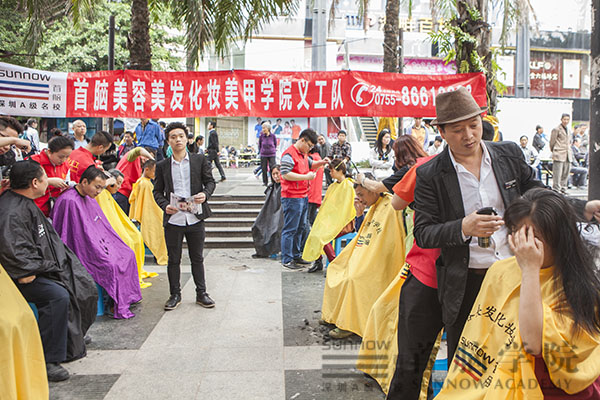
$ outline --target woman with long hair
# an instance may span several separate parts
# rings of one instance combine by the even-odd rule
[[[509,244],[516,257],[497,262],[489,269],[462,334],[461,342],[453,360],[455,367],[448,375],[444,389],[439,395],[441,399],[476,399],[491,398],[600,399],[600,282],[592,253],[580,234],[574,209],[562,195],[546,189],[533,189],[511,204],[505,212],[504,220],[509,232]],[[463,390],[467,383],[472,384],[470,390]],[[526,381],[526,385],[518,385],[519,380]],[[462,382],[459,388],[453,386],[458,382]],[[484,349],[485,356],[481,356],[480,349]]]
[[[357,175],[357,182],[369,190],[378,193],[382,193],[387,191],[392,192],[394,185],[400,181],[408,171],[416,162],[418,158],[427,157],[427,154],[418,143],[414,137],[410,135],[403,135],[394,141],[392,147],[394,154],[394,161],[396,170],[394,174],[380,181],[366,178],[364,174]]]
[[[378,135],[376,143],[370,154],[369,160],[373,174],[378,181],[388,177],[393,174],[394,158],[394,153],[392,149],[391,135],[389,129],[383,129]]]

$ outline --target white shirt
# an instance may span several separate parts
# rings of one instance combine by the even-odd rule
[[[502,218],[505,208],[497,181],[492,168],[492,161],[485,144],[481,141],[483,153],[480,169],[480,178],[479,180],[461,164],[457,163],[453,156],[452,151],[449,152],[452,163],[456,170],[458,178],[465,214],[468,215],[477,210],[484,207],[494,207]],[[507,228],[503,225],[500,229],[493,234],[490,239],[490,247],[486,248],[479,247],[477,237],[472,237],[469,247],[470,251],[469,268],[480,269],[487,269],[496,261],[505,259],[512,256],[507,239]],[[462,237],[466,240],[464,233]]]
[[[171,156],[171,168],[174,194],[177,196],[186,198],[191,197],[190,166],[189,154],[186,152],[184,159],[180,162],[177,161]],[[180,226],[192,225],[197,223],[200,221],[194,214],[187,212],[179,211],[171,216],[168,222],[170,224]]]
[[[34,128],[30,127],[28,127],[26,131],[26,133],[35,147],[38,153],[39,152],[41,151],[40,146],[39,135],[38,131]]]

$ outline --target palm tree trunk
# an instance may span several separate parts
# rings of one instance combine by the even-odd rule
[[[399,46],[399,14],[400,0],[387,0],[386,5],[386,22],[384,28],[384,40],[383,44],[384,50],[383,63],[384,61],[383,70],[385,72],[399,72],[399,54],[398,50]]]
[[[487,22],[488,8],[488,4],[487,0],[461,0],[457,2],[458,19],[461,29],[476,38],[476,45],[464,43],[457,51],[456,59],[458,66],[465,62],[469,64],[469,72],[475,72],[480,71],[472,65],[470,55],[472,50],[476,50],[482,60],[486,73],[486,87],[488,98],[488,105],[490,114],[494,115],[497,107],[497,91],[494,85],[494,79],[492,65],[492,54],[490,50],[491,42],[491,27]],[[481,19],[473,21],[467,9],[474,9],[480,11]]]
[[[149,31],[149,19],[148,0],[132,0],[131,9],[132,18],[131,19],[131,30],[129,36],[129,41],[130,61],[131,69],[142,70],[152,70],[151,58],[152,56],[151,51]]]

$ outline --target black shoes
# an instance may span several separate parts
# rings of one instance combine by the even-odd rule
[[[46,363],[48,381],[53,382],[58,382],[63,381],[69,379],[70,376],[68,371],[58,363]]]
[[[323,270],[323,266],[322,259],[320,256],[320,258],[316,260],[312,266],[307,271],[308,273],[312,273],[316,272],[321,271]]]
[[[213,308],[215,307],[215,303],[209,296],[205,291],[204,293],[200,294],[198,294],[196,299],[196,303],[205,308]]]
[[[294,263],[299,265],[304,266],[311,265],[311,262],[305,260],[301,258],[297,259],[294,259]]]
[[[303,266],[298,265],[293,261],[286,263],[282,263],[282,266],[290,270],[298,270],[303,268]]]
[[[84,338],[84,342],[87,346],[88,345],[92,343],[92,339],[89,335],[85,335]]]
[[[168,311],[170,310],[174,310],[180,303],[181,305],[181,295],[179,294],[173,294],[169,297],[168,301],[165,304],[164,309]]]
[[[226,181],[226,177],[222,177],[220,180],[220,182]]]

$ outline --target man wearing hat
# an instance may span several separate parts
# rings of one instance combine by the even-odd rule
[[[526,164],[518,145],[511,142],[482,142],[482,110],[465,88],[454,91],[440,94],[436,97],[436,118],[431,125],[438,125],[440,134],[447,143],[446,148],[437,157],[417,168],[414,202],[415,215],[414,234],[417,245],[423,248],[441,248],[441,254],[436,263],[438,288],[442,309],[442,317],[447,335],[449,365],[457,348],[462,330],[470,312],[488,268],[495,262],[512,256],[507,240],[507,232],[502,219],[505,208],[529,189],[545,186],[535,178],[535,171]],[[598,210],[600,201],[585,202],[570,200],[579,212],[591,216]],[[476,214],[483,207],[493,207],[497,215]],[[489,247],[478,245],[478,238],[489,238]]]

